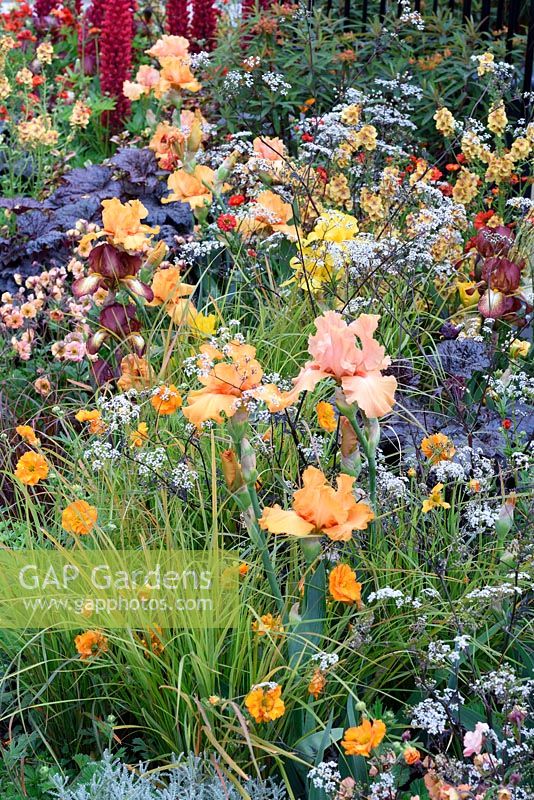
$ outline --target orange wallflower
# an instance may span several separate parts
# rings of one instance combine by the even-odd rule
[[[317,668],[314,673],[312,677],[308,686],[308,693],[312,695],[316,700],[324,690],[326,683],[326,678],[323,671],[319,668]]]
[[[223,412],[228,419],[251,398],[264,401],[272,412],[282,407],[283,395],[274,384],[261,384],[263,369],[255,358],[256,349],[252,346],[232,341],[225,349],[225,354],[210,345],[203,345],[200,349],[200,364],[208,363],[209,367],[198,377],[204,388],[190,392],[183,412],[187,419],[198,428],[207,420],[212,419],[219,423],[223,421]]]
[[[275,683],[267,683],[254,686],[245,699],[245,705],[249,713],[257,723],[269,722],[279,718],[285,713],[285,705],[281,696],[282,690],[281,686]]]
[[[92,530],[97,521],[98,513],[96,508],[83,500],[78,500],[69,504],[62,513],[62,525],[63,529],[70,533],[81,535],[86,535]]]
[[[96,657],[108,650],[108,643],[107,639],[100,631],[94,630],[88,630],[81,634],[75,637],[74,642],[81,659],[86,660],[92,657]]]
[[[184,169],[180,169],[174,172],[168,177],[167,184],[171,192],[167,197],[163,197],[161,201],[163,203],[175,202],[175,201],[186,202],[194,209],[211,203],[213,187],[216,181],[216,174],[212,169],[204,165],[196,165],[193,172],[188,172]]]
[[[15,476],[23,483],[32,486],[38,484],[40,480],[44,480],[48,476],[49,470],[49,465],[46,459],[41,455],[33,451],[28,451],[21,456],[16,465]]]
[[[361,605],[361,583],[357,582],[355,572],[346,564],[338,564],[331,571],[329,577],[329,591],[334,600],[349,604],[355,603]]]
[[[154,377],[153,371],[146,359],[134,353],[130,353],[123,358],[120,365],[121,375],[117,382],[118,388],[122,391],[126,391],[133,388],[139,391],[148,388],[153,381]]]
[[[31,445],[36,446],[40,445],[40,440],[36,435],[34,430],[31,426],[27,425],[19,425],[15,429],[18,435],[22,437],[24,441]]]
[[[293,496],[293,510],[284,510],[278,505],[265,508],[259,522],[261,528],[275,534],[286,534],[301,537],[326,535],[331,539],[337,541],[349,541],[354,530],[364,530],[374,515],[368,504],[356,501],[353,494],[354,477],[341,473],[337,479],[337,490],[330,485],[322,471],[314,467],[308,467],[303,474],[303,488],[296,491]]]
[[[155,410],[162,416],[171,414],[178,410],[182,405],[182,398],[174,384],[167,386],[160,386],[153,395],[151,399],[151,403]]]
[[[100,411],[96,410],[90,410],[82,409],[75,414],[75,419],[80,422],[89,422],[89,432],[92,434],[98,434],[103,432],[106,428],[105,424],[102,419]]]
[[[259,637],[264,636],[270,633],[283,633],[284,630],[280,616],[274,616],[270,613],[261,616],[259,620],[254,620],[252,624],[252,629]]]
[[[421,760],[421,755],[420,751],[416,748],[409,745],[403,752],[403,756],[406,764],[408,765],[412,765],[416,763]]]
[[[329,311],[315,320],[317,333],[309,337],[308,348],[313,360],[307,362],[294,382],[296,387],[288,394],[288,400],[293,401],[300,392],[313,389],[324,378],[334,378],[342,387],[346,400],[350,404],[356,403],[368,418],[378,418],[391,411],[395,401],[394,394],[397,384],[396,379],[392,376],[383,376],[382,371],[390,365],[390,358],[385,355],[385,349],[373,338],[380,316],[364,314],[348,325],[339,312]],[[361,347],[357,347],[355,341],[356,337],[361,341]]]
[[[319,402],[316,407],[317,420],[320,427],[329,432],[334,432],[337,427],[337,420],[335,414],[334,408],[331,403],[325,402]]]
[[[429,460],[431,464],[435,464],[445,460],[451,460],[456,452],[453,442],[445,435],[440,432],[424,438],[421,443],[421,451]]]
[[[441,507],[447,509],[451,507],[449,503],[445,501],[442,495],[442,492],[445,484],[439,483],[433,487],[427,499],[423,500],[422,509],[423,513],[427,513],[434,508]]]
[[[370,719],[363,719],[359,726],[350,728],[345,731],[344,736],[341,743],[347,755],[360,756],[369,757],[372,749],[376,748],[384,738],[386,731],[386,725],[380,720],[375,720],[371,723]]]

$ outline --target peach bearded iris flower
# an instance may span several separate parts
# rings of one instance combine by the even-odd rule
[[[223,421],[223,412],[228,419],[247,403],[247,398],[264,401],[272,413],[282,407],[282,394],[274,384],[261,384],[263,369],[255,357],[256,349],[252,346],[232,341],[225,349],[224,354],[212,345],[205,345],[200,348],[199,362],[201,371],[199,381],[203,384],[203,388],[191,391],[188,397],[188,405],[183,408],[184,417],[198,428],[207,420]]]
[[[368,418],[378,418],[390,412],[395,402],[394,398],[397,382],[393,376],[383,376],[382,371],[390,365],[390,358],[385,355],[385,349],[372,337],[378,326],[379,316],[364,314],[348,325],[338,312],[329,311],[315,320],[317,332],[308,339],[308,349],[313,360],[306,363],[294,382],[296,387],[287,395],[290,402],[303,390],[313,390],[317,383],[326,378],[334,378],[342,387],[347,403],[351,404],[356,403]],[[362,347],[356,347],[355,337],[359,338]]]
[[[271,191],[267,190],[258,195],[250,209],[249,214],[240,221],[239,231],[246,239],[253,234],[264,232],[268,234],[275,232],[283,233],[291,240],[297,239],[297,232],[294,224],[288,224],[295,214],[291,205],[283,201],[281,197]]]
[[[189,203],[192,209],[201,207],[206,203],[210,204],[212,200],[212,190],[216,180],[216,176],[214,171],[208,167],[203,165],[197,165],[192,173],[188,172],[184,169],[180,169],[171,174],[167,181],[168,187],[172,193],[166,197],[162,198],[161,202],[166,203],[178,201]]]
[[[182,282],[180,267],[171,267],[154,272],[151,288],[154,295],[153,300],[147,305],[154,306],[164,305],[167,313],[176,324],[187,322],[194,314],[195,308],[189,297],[195,291],[195,286]]]
[[[349,541],[354,530],[364,530],[375,515],[366,503],[356,502],[353,492],[354,477],[344,474],[337,476],[337,490],[329,484],[321,470],[309,466],[303,473],[303,488],[296,491],[293,496],[293,510],[284,510],[278,505],[265,508],[259,522],[261,528],[275,534],[286,534],[299,537],[327,535],[333,541]]]

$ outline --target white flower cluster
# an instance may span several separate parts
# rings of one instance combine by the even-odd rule
[[[242,88],[252,88],[254,83],[254,79],[251,73],[244,71],[232,70],[227,73],[223,82],[223,92],[229,95],[234,95],[239,93]]]
[[[498,702],[502,703],[511,702],[524,702],[529,700],[534,691],[534,680],[530,680],[522,681],[510,667],[502,667],[501,669],[485,674],[475,681],[472,687],[475,692],[479,694],[492,694]]]
[[[217,240],[206,240],[204,241],[199,241],[187,242],[181,245],[180,254],[187,264],[192,264],[198,259],[211,256],[216,251],[224,247],[224,243]]]
[[[460,697],[453,690],[447,689],[441,693],[436,693],[436,699],[428,698],[424,700],[412,708],[412,714],[411,725],[426,731],[431,734],[438,735],[442,733],[446,730],[448,722],[447,708],[454,710],[458,709]]]
[[[98,472],[108,463],[116,461],[121,458],[121,453],[108,442],[96,440],[83,452],[83,459],[89,463],[93,472]]]
[[[139,452],[135,460],[136,460],[139,477],[147,477],[160,470],[165,460],[166,454],[165,448],[161,447],[157,447],[152,450],[144,450]]]
[[[500,401],[510,401],[514,400],[529,404],[534,403],[534,377],[529,376],[525,371],[520,371],[514,374],[509,374],[505,373],[498,378],[490,376],[489,378],[488,387],[498,396]]]
[[[318,663],[319,668],[323,671],[325,671],[329,668],[335,666],[339,661],[339,656],[334,653],[319,652],[315,654],[311,657],[311,660]]]
[[[370,785],[370,792],[368,796],[369,800],[389,800],[396,795],[395,782],[395,775],[391,772],[383,772],[377,780]]]
[[[262,75],[262,81],[274,92],[282,96],[286,96],[292,87],[291,85],[284,80],[284,76],[282,74],[273,72],[267,72]]]
[[[134,390],[128,391],[108,398],[102,397],[97,398],[96,404],[106,425],[108,432],[120,431],[123,427],[137,422],[140,415],[140,408],[137,402],[138,398],[138,393]]]
[[[193,489],[198,479],[198,473],[189,467],[187,463],[181,462],[171,471],[170,482],[173,488],[184,491],[189,491]]]
[[[368,596],[367,600],[368,604],[378,601],[389,599],[393,599],[397,608],[400,608],[404,606],[410,606],[417,609],[422,607],[422,603],[420,599],[407,597],[402,591],[387,586],[379,589],[375,592],[371,592]]]
[[[331,794],[336,791],[341,780],[341,775],[338,769],[338,764],[334,761],[321,762],[316,766],[311,769],[308,773],[308,778],[315,788],[324,790],[326,793]]]

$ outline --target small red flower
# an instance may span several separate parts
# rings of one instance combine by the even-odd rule
[[[444,196],[448,197],[452,196],[453,192],[453,188],[450,184],[446,183],[441,183],[438,187],[438,188]]]
[[[505,430],[509,430],[510,429],[512,425],[512,421],[510,419],[506,418],[502,420],[502,426]]]
[[[231,207],[236,207],[242,205],[245,201],[246,197],[242,194],[231,195],[228,201],[228,205]]]
[[[301,137],[302,141],[306,143],[312,142],[314,141],[314,137],[311,134],[307,133],[303,133]]]
[[[493,209],[488,211],[483,211],[479,212],[475,215],[473,224],[476,230],[480,230],[481,228],[485,227],[487,222],[494,214]]]
[[[465,164],[466,162],[466,158],[464,154],[462,153],[461,153],[456,156],[456,157],[459,164]]]
[[[454,172],[459,170],[460,168],[460,164],[456,163],[450,163],[446,164],[445,169],[450,172]]]
[[[327,170],[323,167],[319,165],[316,169],[316,172],[318,176],[322,182],[327,183],[328,181],[328,174]]]
[[[217,220],[217,224],[218,228],[222,231],[227,232],[231,231],[237,227],[237,221],[236,217],[232,214],[221,214]]]
[[[250,248],[246,250],[247,254],[247,255],[253,258],[257,256],[257,251],[252,248]]]

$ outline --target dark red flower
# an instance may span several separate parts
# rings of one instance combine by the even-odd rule
[[[92,354],[97,353],[103,344],[111,337],[121,340],[128,340],[132,345],[134,350],[141,354],[144,349],[144,341],[139,333],[141,326],[140,322],[135,318],[136,308],[132,305],[127,306],[117,303],[113,303],[103,308],[99,316],[100,329],[88,339],[86,345],[87,353]]]
[[[201,49],[210,50],[213,48],[215,41],[216,19],[216,14],[213,0],[193,0],[193,10],[191,28],[192,50],[197,52]],[[199,42],[202,42],[202,48],[200,47]]]
[[[483,264],[481,276],[490,289],[506,294],[510,294],[516,291],[519,287],[521,276],[521,267],[516,263],[504,257],[492,257],[486,259]]]
[[[137,278],[137,274],[142,264],[142,258],[119,250],[109,243],[104,243],[93,248],[89,256],[90,271],[88,275],[78,279],[72,284],[72,293],[77,298],[94,293],[102,287],[114,292],[122,288],[126,288],[149,302],[153,300],[153,294],[152,289]]]
[[[118,130],[130,111],[130,102],[123,92],[123,82],[130,77],[132,61],[132,46],[134,31],[133,13],[131,0],[108,0],[105,7],[105,11],[100,38],[100,82],[102,91],[115,100],[115,108],[107,114],[107,120],[112,130]]]
[[[189,17],[187,0],[167,0],[166,7],[166,23],[169,34],[174,35],[179,35],[188,38],[189,34]]]
[[[301,140],[306,143],[309,143],[314,141],[314,137],[311,134],[307,133],[303,133],[301,137]]]
[[[512,421],[510,419],[506,418],[502,420],[502,426],[505,430],[509,430],[510,429],[512,425]]]
[[[512,230],[506,226],[499,226],[495,228],[484,226],[479,231],[477,235],[471,240],[480,255],[486,258],[494,256],[506,256],[513,242],[514,238]]]
[[[328,181],[328,174],[327,170],[323,167],[319,165],[316,169],[316,172],[319,178],[323,183],[327,183]]]
[[[487,222],[494,216],[494,211],[490,209],[491,210],[478,212],[475,216],[473,223],[476,230],[480,230],[480,229],[485,227]]]

